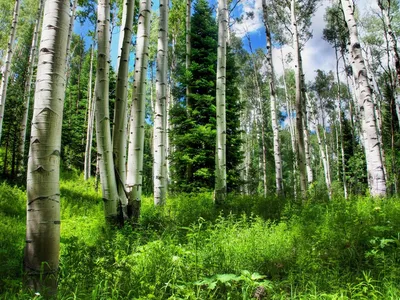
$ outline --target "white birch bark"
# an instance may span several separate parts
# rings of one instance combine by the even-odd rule
[[[369,184],[370,192],[372,196],[386,196],[386,183],[382,159],[380,153],[380,147],[382,146],[379,142],[372,100],[372,90],[369,84],[366,70],[361,50],[361,46],[358,38],[357,25],[354,16],[353,3],[349,0],[341,0],[342,7],[344,12],[345,18],[350,35],[350,50],[352,61],[353,75],[359,88],[359,107],[361,115],[362,128],[364,140]]]
[[[281,49],[281,59],[283,71],[283,81],[285,96],[285,102],[288,121],[289,133],[290,133],[292,154],[295,155],[296,153],[295,129],[292,116],[293,116],[293,111],[291,103],[289,97],[287,85],[286,80],[286,73],[284,60],[282,48]],[[297,160],[295,159],[294,158],[292,170],[293,172],[293,186],[294,198],[297,199],[297,179],[296,175],[297,167]]]
[[[148,63],[148,53],[150,32],[151,4],[151,0],[141,0],[139,8],[139,17],[137,33],[137,37],[135,61],[135,71],[133,89],[133,98],[131,107],[128,152],[127,179],[126,184],[129,195],[128,202],[128,211],[129,217],[132,217],[135,223],[139,216],[140,210],[142,186],[144,136],[145,108],[146,82]]]
[[[65,79],[66,48],[65,41],[68,35],[69,15],[69,0],[45,1],[43,24],[42,28],[35,94],[27,177],[27,221],[26,242],[24,260],[24,266],[30,280],[28,285],[36,291],[48,288],[48,294],[56,294],[56,281],[59,262],[60,232],[60,190],[59,185],[62,117],[65,94]]]
[[[66,70],[67,75],[69,73],[68,70],[70,66],[70,63],[72,56],[73,53],[70,51],[70,47],[72,42],[72,38],[74,23],[76,12],[77,5],[78,1],[77,0],[73,0],[71,12],[70,17],[69,29],[68,33],[67,46],[67,54],[66,61],[67,59],[66,67],[67,72]]]
[[[34,68],[36,64],[37,48],[39,37],[39,33],[43,12],[43,6],[44,0],[40,0],[33,34],[28,64],[28,74],[27,78],[25,82],[24,93],[23,114],[21,123],[19,153],[20,157],[19,162],[19,167],[24,168],[23,163],[24,159],[25,147],[26,135],[28,119],[31,98],[32,84]]]
[[[325,181],[327,187],[329,199],[331,200],[332,198],[332,193],[331,182],[329,173],[328,164],[325,148],[325,142],[323,142],[321,138],[319,125],[318,118],[314,116],[314,118],[316,125],[316,132],[320,153],[322,162],[323,162],[324,173]],[[321,129],[324,130],[324,128]]]
[[[153,168],[154,196],[154,205],[164,205],[166,198],[167,185],[166,174],[166,126],[167,108],[167,85],[168,45],[168,20],[169,0],[160,0],[160,15],[158,41],[156,87],[156,91],[157,97],[155,105],[154,126],[154,150],[153,154],[154,160]]]
[[[13,13],[13,17],[8,45],[7,48],[6,61],[5,59],[4,69],[0,85],[0,142],[2,137],[2,127],[3,123],[6,100],[7,89],[10,72],[12,59],[14,51],[14,44],[16,39],[16,35],[18,20],[20,5],[21,0],[15,0],[15,4]]]
[[[122,23],[120,29],[117,77],[116,90],[116,100],[114,114],[113,141],[113,154],[117,180],[118,192],[124,214],[127,204],[127,197],[125,192],[126,176],[126,161],[127,139],[127,105],[128,83],[128,76],[130,49],[132,37],[132,31],[134,15],[134,10],[135,0],[124,0],[123,5]]]
[[[87,124],[86,143],[85,147],[84,170],[84,179],[87,180],[91,177],[91,165],[92,161],[91,156],[92,149],[93,131],[94,116],[96,99],[94,97],[92,91],[92,82],[93,66],[94,50],[95,42],[93,41],[91,49],[90,64],[89,78],[88,89],[88,101]],[[96,90],[96,85],[95,88]]]
[[[305,149],[304,139],[303,120],[303,102],[301,93],[302,88],[301,83],[302,83],[301,76],[301,66],[300,49],[298,31],[295,8],[295,0],[291,0],[291,20],[292,24],[293,44],[294,52],[295,70],[296,92],[296,136],[297,148],[296,155],[298,163],[300,178],[300,190],[303,198],[305,197],[307,189],[307,176],[306,172]]]
[[[283,194],[283,187],[282,164],[279,135],[279,128],[277,118],[276,105],[276,101],[275,76],[272,55],[272,41],[270,28],[268,22],[268,9],[266,0],[263,0],[262,4],[263,6],[263,19],[266,33],[267,43],[267,56],[266,58],[270,75],[269,77],[270,93],[271,124],[273,132],[273,140],[274,154],[276,187],[276,191],[277,195]]]
[[[340,147],[341,155],[341,161],[342,177],[344,196],[346,200],[348,197],[347,187],[346,176],[346,169],[345,160],[344,147],[342,117],[341,91],[341,84],[339,74],[339,65],[338,52],[336,44],[335,45],[336,70],[337,92],[337,112],[338,116],[339,132]]]
[[[98,43],[97,65],[96,74],[95,94],[96,102],[95,116],[96,122],[96,129],[97,151],[100,158],[99,164],[100,172],[100,179],[102,186],[102,195],[104,203],[104,209],[106,220],[110,223],[116,223],[117,219],[117,207],[119,198],[118,195],[113,157],[110,125],[109,104],[109,72],[110,50],[109,39],[110,7],[109,0],[99,0],[98,5],[97,39]]]
[[[216,125],[217,129],[216,138],[216,151],[215,180],[215,201],[217,204],[225,201],[227,192],[226,171],[226,54],[228,23],[228,8],[226,0],[218,0],[218,39],[217,62],[216,94]]]
[[[383,145],[382,139],[382,135],[383,121],[381,111],[381,103],[380,98],[378,92],[377,92],[379,88],[374,74],[370,68],[369,61],[372,57],[371,51],[370,47],[367,47],[366,57],[365,61],[365,65],[367,73],[368,78],[373,88],[372,93],[372,101],[374,110],[374,114],[376,121],[377,135],[379,144]],[[381,145],[380,149],[380,153],[386,182],[390,181],[389,180],[388,175],[386,168],[386,159],[384,149]]]
[[[326,143],[326,137],[324,133],[324,139],[321,138],[320,129],[322,126],[322,131],[325,132],[325,125],[323,120],[322,125],[319,123],[320,118],[323,119],[323,109],[321,105],[320,105],[318,110],[318,104],[314,102],[313,114],[312,112],[315,126],[315,130],[317,138],[319,149],[320,154],[323,165],[325,182],[327,187],[328,194],[330,201],[332,198],[332,193],[331,180],[328,156],[328,151]],[[308,97],[308,103],[310,101]]]
[[[303,126],[304,136],[304,140],[305,156],[306,166],[307,180],[308,184],[312,184],[314,180],[312,168],[311,164],[310,145],[309,131],[308,108],[308,104],[304,103]],[[305,100],[308,100],[306,95],[307,94],[303,95]],[[302,101],[305,102],[307,101]]]

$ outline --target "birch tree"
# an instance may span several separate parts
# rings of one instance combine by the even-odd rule
[[[91,48],[89,73],[88,92],[88,100],[87,119],[87,123],[86,142],[85,146],[84,169],[84,179],[87,180],[91,177],[91,155],[92,149],[93,131],[94,117],[96,101],[95,102],[94,94],[92,91],[93,62],[94,56],[94,50],[95,42],[93,38],[93,42]],[[96,86],[93,88],[96,89]]]
[[[296,151],[299,169],[300,179],[300,189],[303,196],[305,195],[307,188],[306,163],[304,138],[303,121],[303,104],[301,92],[302,90],[301,82],[302,83],[301,75],[302,77],[301,68],[301,57],[299,40],[298,27],[296,15],[296,0],[291,0],[291,20],[292,24],[293,46],[294,52],[295,70],[296,92],[296,139],[297,144]]]
[[[116,223],[117,219],[117,206],[119,199],[116,181],[113,156],[111,134],[109,108],[109,76],[110,46],[109,42],[110,38],[110,32],[109,28],[110,18],[110,5],[109,0],[99,0],[98,5],[98,14],[97,37],[98,45],[97,62],[95,90],[96,106],[95,110],[96,128],[97,151],[100,159],[99,163],[100,171],[100,178],[102,186],[102,195],[104,203],[104,209],[106,220],[111,223]]]
[[[158,40],[156,85],[156,91],[157,97],[155,106],[154,125],[154,163],[153,167],[154,191],[154,205],[161,205],[165,203],[167,186],[166,159],[166,141],[167,129],[166,125],[167,111],[167,76],[168,54],[168,20],[169,0],[160,0],[160,14]]]
[[[124,0],[123,5],[122,23],[120,27],[119,52],[118,59],[118,69],[116,91],[116,100],[114,114],[113,143],[113,153],[119,197],[123,207],[125,208],[127,204],[127,198],[125,193],[126,175],[126,161],[127,139],[127,105],[128,79],[129,59],[132,34],[132,30],[134,15],[134,10],[135,0]]]
[[[21,0],[15,0],[11,30],[9,38],[5,63],[0,85],[0,142],[2,135],[2,127],[4,118],[4,114],[6,99],[7,89],[10,72],[12,59],[14,51],[14,43],[15,43],[18,20],[20,5]]]
[[[150,30],[151,0],[140,0],[139,11],[135,60],[135,70],[132,101],[130,119],[128,154],[127,177],[126,185],[129,194],[128,201],[128,215],[133,218],[134,223],[138,219],[140,211],[142,186],[143,166],[143,160],[145,109],[146,81],[148,62],[148,54]]]
[[[66,47],[65,42],[67,38],[70,18],[69,13],[69,0],[60,1],[45,1],[44,16],[40,46],[34,108],[30,144],[27,178],[27,222],[26,241],[24,259],[24,266],[28,276],[28,285],[36,291],[48,290],[48,294],[55,294],[57,282],[57,275],[59,264],[60,225],[60,194],[59,181],[61,141],[61,129],[66,78],[65,80]]]
[[[368,77],[361,50],[361,46],[358,37],[357,25],[354,15],[354,9],[353,2],[349,0],[341,0],[341,2],[350,36],[350,50],[353,72],[353,76],[358,86],[359,94],[358,104],[361,116],[361,127],[363,132],[362,136],[364,140],[365,151],[370,192],[372,196],[386,196],[386,182],[380,148],[382,146],[379,142],[378,135],[377,126],[372,99],[372,89],[368,81]]]
[[[40,0],[32,39],[28,64],[28,75],[25,84],[24,95],[23,112],[21,124],[20,134],[20,138],[19,153],[20,157],[19,162],[20,166],[23,166],[25,147],[26,133],[31,96],[33,74],[36,63],[37,51],[37,46],[39,38],[39,33],[43,11],[43,6],[44,0]]]
[[[228,19],[228,9],[226,0],[218,0],[218,39],[217,62],[216,100],[216,127],[217,131],[216,136],[216,152],[215,187],[215,201],[217,204],[225,201],[227,189],[226,180],[226,103],[225,93],[226,89],[226,49],[227,41]]]
[[[277,119],[276,104],[276,99],[275,76],[273,63],[272,56],[272,43],[271,32],[268,19],[268,10],[267,1],[263,0],[263,19],[266,33],[267,43],[267,57],[266,59],[269,71],[270,98],[271,116],[271,123],[273,131],[274,160],[275,164],[276,190],[276,192],[279,196],[283,191],[283,187],[282,164],[280,147],[279,134],[279,128]]]

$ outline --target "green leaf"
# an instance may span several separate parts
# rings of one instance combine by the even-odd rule
[[[234,274],[218,274],[216,277],[218,281],[219,281],[223,283],[230,281],[239,281],[241,278],[238,276]]]

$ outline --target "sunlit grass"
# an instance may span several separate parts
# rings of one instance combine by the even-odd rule
[[[170,196],[165,207],[154,207],[152,197],[143,197],[141,223],[135,230],[128,225],[119,229],[107,228],[104,221],[103,204],[100,192],[95,190],[93,179],[85,182],[79,173],[64,174],[61,184],[61,246],[59,292],[58,299],[253,299],[257,293],[264,299],[398,299],[400,295],[400,201],[396,199],[371,199],[367,197],[355,197],[347,201],[340,198],[327,202],[310,198],[303,206],[288,199],[280,199],[273,196],[267,198],[246,196],[230,196],[226,203],[217,209],[214,205],[211,192],[194,195],[181,194]],[[23,252],[25,233],[25,190],[2,183],[0,187],[0,260],[0,299],[32,299],[33,295],[25,294],[21,285]]]

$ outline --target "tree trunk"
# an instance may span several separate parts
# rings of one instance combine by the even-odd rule
[[[100,168],[100,179],[102,186],[102,195],[104,203],[104,210],[107,223],[116,224],[118,215],[117,210],[118,200],[119,200],[115,174],[113,157],[110,125],[109,102],[109,71],[110,51],[109,38],[110,32],[109,28],[110,16],[110,7],[109,0],[99,0],[98,5],[98,18],[97,35],[98,45],[97,64],[95,89],[96,107],[95,111],[97,151],[100,158],[99,166]]]
[[[304,141],[303,118],[303,108],[302,91],[301,66],[300,49],[297,23],[295,11],[295,0],[291,0],[291,13],[293,41],[295,68],[296,94],[296,138],[297,142],[296,153],[296,157],[298,162],[300,178],[300,190],[303,198],[306,196],[307,186],[306,163],[305,160],[305,146]]]
[[[186,42],[186,70],[189,70],[191,63],[191,0],[186,0],[186,30],[185,34]],[[190,112],[190,100],[189,98],[191,93],[189,84],[187,81],[186,86],[186,108],[188,112],[189,114]]]
[[[383,166],[383,170],[385,177],[385,182],[389,182],[388,174],[386,170],[386,159],[385,152],[383,147],[382,136],[383,121],[381,111],[381,101],[378,93],[377,92],[379,88],[374,74],[370,68],[369,63],[369,59],[372,59],[371,49],[368,47],[365,61],[365,65],[369,82],[371,82],[373,87],[372,94],[372,100],[374,111],[374,115],[376,120],[376,124],[378,141],[381,146],[380,149],[380,153],[382,161]]]
[[[148,54],[150,30],[151,8],[151,0],[140,0],[139,15],[135,60],[135,72],[133,88],[133,98],[131,107],[129,137],[127,176],[127,187],[129,195],[128,200],[128,215],[133,222],[137,222],[139,217],[140,212],[142,185],[143,167],[145,112],[146,82],[148,62]]]
[[[339,62],[337,50],[337,46],[335,45],[336,70],[337,90],[337,104],[338,116],[339,130],[340,142],[341,160],[342,174],[342,178],[344,194],[345,199],[349,198],[348,197],[347,187],[346,176],[346,166],[344,148],[343,132],[342,123],[342,115],[341,94],[341,89],[339,73]]]
[[[18,171],[22,171],[24,168],[24,159],[25,147],[26,135],[28,119],[31,96],[32,84],[34,68],[36,64],[37,48],[38,41],[39,37],[39,31],[41,23],[43,12],[43,6],[44,0],[40,0],[37,15],[32,42],[31,46],[29,59],[28,64],[28,75],[26,81],[25,80],[24,95],[23,112],[20,130],[19,158],[18,167],[17,166]]]
[[[7,53],[5,63],[4,69],[1,80],[0,89],[0,142],[2,137],[2,126],[3,124],[5,107],[8,82],[13,54],[14,49],[14,45],[16,38],[16,32],[18,21],[19,12],[20,6],[20,0],[15,0],[15,4],[14,9],[10,35],[7,49]]]
[[[36,88],[32,126],[27,177],[27,223],[26,242],[24,258],[24,266],[27,273],[28,287],[45,295],[55,295],[57,286],[57,275],[59,264],[60,218],[60,192],[59,183],[62,117],[65,94],[65,79],[66,47],[65,42],[67,38],[69,22],[69,0],[61,1],[45,1],[44,15],[37,72]]]
[[[397,78],[395,86],[397,91],[395,92],[396,98],[395,104],[396,108],[396,112],[398,119],[399,125],[400,127],[400,58],[397,46],[397,40],[394,32],[392,29],[390,17],[390,12],[391,0],[388,0],[388,6],[386,9],[383,5],[383,0],[377,0],[378,5],[383,15],[384,21],[386,26],[387,34],[387,38],[389,41],[391,54],[394,60],[394,62]]]
[[[91,163],[92,165],[91,158],[92,146],[93,134],[93,130],[94,116],[96,99],[93,95],[92,90],[92,82],[93,66],[94,50],[95,42],[93,41],[91,49],[90,66],[89,76],[88,93],[88,97],[87,95],[88,100],[87,125],[86,144],[85,148],[84,169],[84,179],[87,180],[91,177]],[[95,87],[94,89],[96,89],[96,85]]]
[[[153,167],[154,191],[154,205],[164,205],[166,198],[167,185],[166,174],[166,133],[167,101],[167,86],[168,46],[168,26],[169,0],[160,0],[160,15],[158,41],[156,87],[156,91],[157,97],[155,106],[154,125],[154,163]]]
[[[226,167],[226,52],[228,24],[228,8],[226,0],[218,0],[218,40],[217,63],[216,95],[216,125],[217,129],[216,138],[216,153],[215,160],[216,158],[215,173],[215,203],[218,204],[225,202],[227,190]]]
[[[282,48],[281,51],[281,59],[283,70],[283,81],[285,96],[286,111],[287,113],[289,131],[291,139],[291,146],[292,154],[295,156],[296,152],[295,129],[292,118],[293,114],[292,106],[289,97],[287,85],[286,80],[286,73],[285,66]],[[293,188],[293,193],[295,200],[297,197],[297,185],[296,172],[298,167],[297,166],[297,161],[295,158],[293,161],[292,168]]]
[[[272,42],[271,33],[268,20],[268,9],[266,0],[263,0],[263,19],[266,33],[267,43],[267,61],[268,67],[270,74],[269,78],[270,92],[271,121],[273,133],[273,138],[274,156],[275,168],[276,190],[277,195],[281,195],[283,191],[282,160],[281,155],[279,135],[279,127],[277,119],[276,104],[275,76],[272,55]]]
[[[325,181],[327,187],[328,195],[330,200],[332,199],[332,195],[331,180],[329,164],[328,156],[328,152],[325,133],[325,125],[323,120],[322,122],[322,126],[320,126],[319,119],[321,115],[324,121],[323,113],[323,109],[321,103],[321,99],[319,99],[320,103],[319,108],[317,103],[314,103],[313,116],[318,144],[321,158],[323,164]],[[321,138],[320,127],[322,127],[322,131],[324,132],[324,139]]]
[[[359,103],[364,141],[370,192],[372,196],[386,196],[386,183],[382,159],[380,153],[380,147],[382,146],[379,142],[376,121],[374,114],[374,109],[372,99],[372,90],[369,84],[366,70],[361,50],[361,46],[358,39],[357,27],[353,11],[353,4],[348,0],[341,0],[342,6],[344,12],[347,25],[350,35],[350,51],[352,59],[353,75],[359,87]]]
[[[113,153],[118,190],[119,197],[122,205],[122,210],[126,218],[126,208],[128,200],[125,192],[126,176],[126,161],[127,139],[127,100],[128,76],[130,49],[132,37],[132,31],[134,15],[134,10],[135,0],[124,0],[123,5],[123,10],[122,23],[120,29],[118,64],[118,69],[116,88],[116,99],[114,113],[113,144]]]

